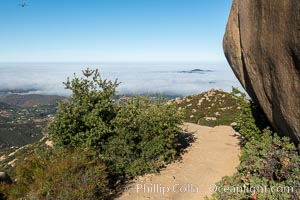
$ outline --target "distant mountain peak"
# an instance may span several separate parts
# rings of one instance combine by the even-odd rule
[[[205,70],[201,69],[193,69],[191,70],[183,71],[179,71],[179,73],[198,73],[202,74],[210,72],[213,72],[213,70],[207,70],[203,69]]]

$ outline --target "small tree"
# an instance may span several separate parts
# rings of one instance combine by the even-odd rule
[[[66,89],[72,90],[71,100],[67,102],[61,102],[58,107],[58,111],[55,120],[48,126],[47,131],[50,138],[54,141],[55,145],[73,147],[92,147],[101,150],[103,145],[111,133],[112,133],[111,120],[115,117],[116,113],[112,98],[115,94],[116,88],[120,83],[116,80],[114,82],[104,79],[102,79],[98,70],[93,70],[87,69],[83,71],[83,77],[79,78],[74,74],[73,80],[68,79],[64,84]]]

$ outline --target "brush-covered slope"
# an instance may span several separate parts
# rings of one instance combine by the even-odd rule
[[[239,116],[241,112],[241,107],[240,109],[239,103],[237,99],[233,94],[226,92],[222,90],[215,90],[213,89],[203,93],[185,97],[183,98],[177,98],[171,101],[175,101],[179,110],[183,111],[185,121],[201,125],[211,126],[224,125],[229,125],[236,121]]]

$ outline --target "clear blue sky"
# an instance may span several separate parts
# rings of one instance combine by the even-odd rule
[[[160,62],[164,61],[168,62],[225,61],[222,48],[222,40],[232,0],[27,0],[23,1],[13,0],[1,0],[0,5],[0,62],[119,62],[138,62],[147,61]],[[17,5],[24,2],[28,3],[28,7],[23,8]]]

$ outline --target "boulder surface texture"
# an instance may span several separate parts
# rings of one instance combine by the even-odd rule
[[[276,131],[281,135],[289,136],[294,142],[299,143],[300,139],[300,0],[233,0],[231,9],[223,41],[223,46],[226,57],[235,74],[251,98],[260,105]]]

